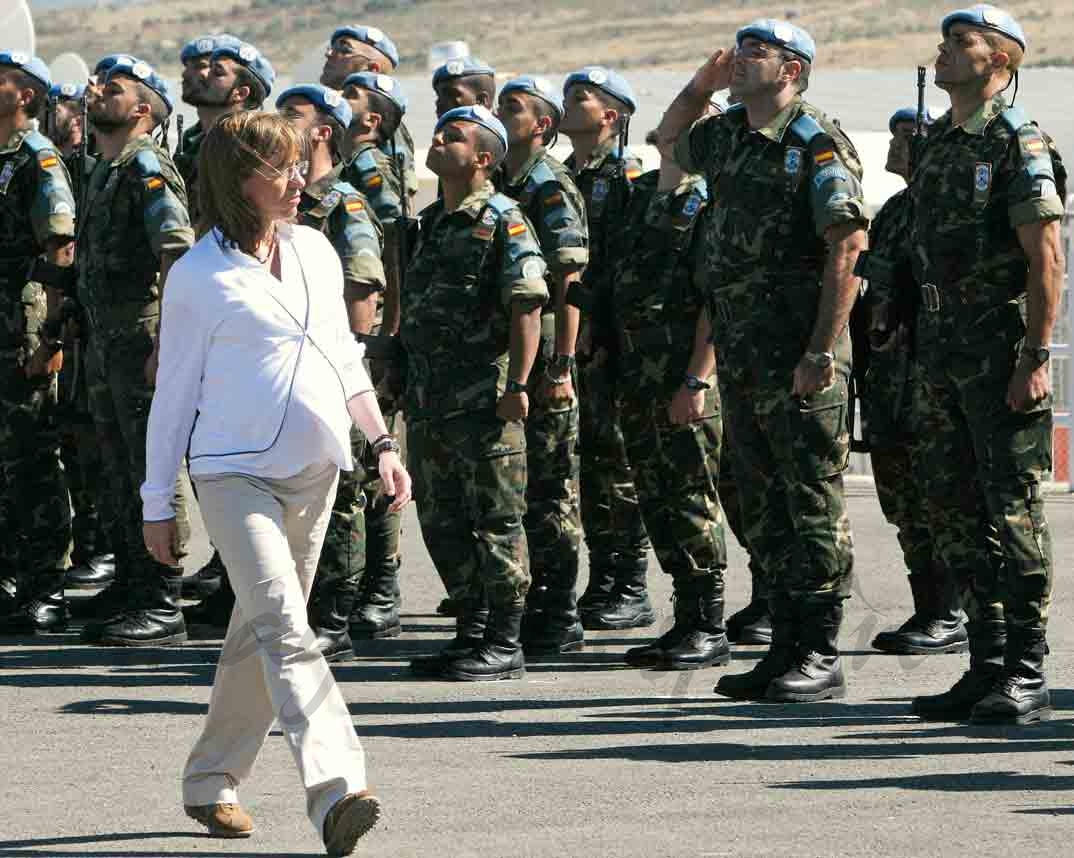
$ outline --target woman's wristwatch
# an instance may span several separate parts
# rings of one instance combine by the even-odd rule
[[[401,447],[394,437],[390,434],[385,434],[380,436],[372,442],[371,447],[374,456],[378,458],[384,453],[389,451],[398,454],[401,452]]]

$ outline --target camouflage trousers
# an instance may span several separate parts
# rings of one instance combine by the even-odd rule
[[[793,366],[762,366],[721,362],[718,376],[725,423],[734,448],[736,476],[746,540],[765,571],[770,593],[798,597],[814,595],[846,598],[851,591],[853,560],[851,527],[846,511],[842,475],[849,460],[849,433],[847,429],[849,338],[845,336],[839,341],[836,384],[801,401],[791,396]]]
[[[94,426],[87,399],[86,366],[83,342],[78,342],[65,349],[64,365],[59,378],[59,394],[61,405],[61,452],[74,514],[72,563],[84,562],[93,555],[109,550],[102,540],[102,531],[113,529],[111,524],[100,522],[99,497],[102,489],[101,478],[102,463]]]
[[[554,587],[558,592],[573,591],[577,580],[582,532],[577,485],[579,470],[578,442],[579,432],[579,408],[577,400],[568,406],[552,408],[533,397],[525,428],[527,465],[526,512],[524,519],[534,586]],[[540,379],[544,372],[543,358],[539,357],[530,378]]]
[[[352,471],[341,471],[335,502],[330,517],[314,583],[314,591],[325,584],[347,580],[356,580],[367,571],[374,576],[396,571],[400,549],[402,513],[388,511],[390,502],[384,494],[376,463],[372,457],[369,443],[357,429],[352,429],[352,455],[355,467]],[[385,417],[389,432],[398,437],[400,420],[396,414]]]
[[[66,564],[71,532],[71,510],[60,453],[60,442],[57,421],[57,380],[55,375],[27,380],[23,368],[26,358],[39,345],[38,330],[46,314],[44,289],[38,284],[18,285],[0,282],[0,561],[6,573],[29,573],[62,570]]]
[[[767,601],[768,587],[768,579],[760,562],[758,554],[750,549],[741,504],[733,441],[727,431],[727,425],[724,421],[720,457],[720,469],[718,487],[719,500],[728,526],[738,542],[749,554],[749,568],[752,585],[751,601]]]
[[[667,413],[667,401],[662,397],[624,397],[621,402],[620,421],[646,527],[663,571],[678,579],[721,572],[727,563],[723,516],[717,491],[719,477],[722,428],[717,391],[710,390],[706,403],[706,416],[687,424],[672,424]]]
[[[156,561],[146,550],[142,530],[142,507],[139,489],[146,475],[146,434],[153,389],[145,380],[144,365],[152,350],[159,316],[147,315],[134,324],[101,326],[90,331],[87,365],[88,399],[101,456],[103,489],[100,495],[101,514],[113,527],[110,537],[117,559],[117,578],[130,584],[136,597],[132,604],[139,608],[137,594],[155,592],[161,575],[174,574],[174,570]],[[175,506],[181,546],[188,540],[190,527],[185,495],[177,487]]]
[[[915,416],[920,430],[914,452],[921,460],[929,520],[944,523],[933,531],[936,549],[945,565],[956,572],[965,595],[964,603],[971,620],[1005,618],[1009,628],[1043,629],[1047,621],[1053,574],[1052,550],[1041,487],[1042,475],[1051,468],[1052,414],[1050,407],[1027,413],[1013,412],[1005,403],[1007,387],[1017,359],[1022,340],[998,335],[972,352],[941,349],[934,355],[922,354],[921,384],[915,390]]]
[[[421,420],[408,423],[409,457],[419,520],[424,542],[451,598],[459,599],[483,589],[493,605],[523,606],[530,584],[528,548],[523,523],[527,477],[525,427],[521,422],[504,422],[491,413],[436,420]]]
[[[621,557],[628,563],[646,557],[650,544],[646,531],[619,421],[614,374],[606,363],[592,361],[579,368],[580,430],[580,504],[581,520],[589,555],[590,576],[599,571],[606,572],[614,566],[616,558]]]

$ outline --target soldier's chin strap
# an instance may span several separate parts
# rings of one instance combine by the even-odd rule
[[[164,120],[159,128],[160,133],[157,142],[162,148],[167,149],[168,147],[168,140],[170,128],[170,117]]]
[[[1008,106],[1014,106],[1018,94],[1019,86],[1019,70],[1015,68],[1007,84],[1000,92],[1004,92],[1013,85],[1014,90]]]

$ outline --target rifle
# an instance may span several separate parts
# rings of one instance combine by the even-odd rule
[[[176,118],[177,142],[175,153],[177,157],[181,157],[184,153],[184,127],[185,121],[183,115],[179,114]]]
[[[925,104],[926,68],[922,66],[917,66],[917,101],[914,133],[909,150],[909,165],[908,176],[912,176],[914,167],[920,154],[919,149],[925,136],[926,109]]]
[[[76,200],[78,217],[82,217],[85,203],[86,178],[87,166],[89,154],[88,97],[88,90],[84,90],[79,103],[81,131],[81,139],[77,150],[72,178],[72,190]]]

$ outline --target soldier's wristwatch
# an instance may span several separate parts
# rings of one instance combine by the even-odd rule
[[[510,394],[519,394],[527,392],[527,386],[524,384],[512,379],[508,379],[506,383],[505,393]]]
[[[803,355],[805,360],[814,366],[820,369],[825,369],[831,366],[835,362],[835,357],[834,353],[829,351],[823,352],[807,352]]]
[[[1049,361],[1050,357],[1050,350],[1044,347],[1032,347],[1027,344],[1022,347],[1021,354],[1027,358],[1034,364],[1034,368],[1039,368]]]
[[[687,374],[684,379],[683,383],[688,390],[695,392],[707,390],[711,388],[710,384],[701,378],[694,375]]]

